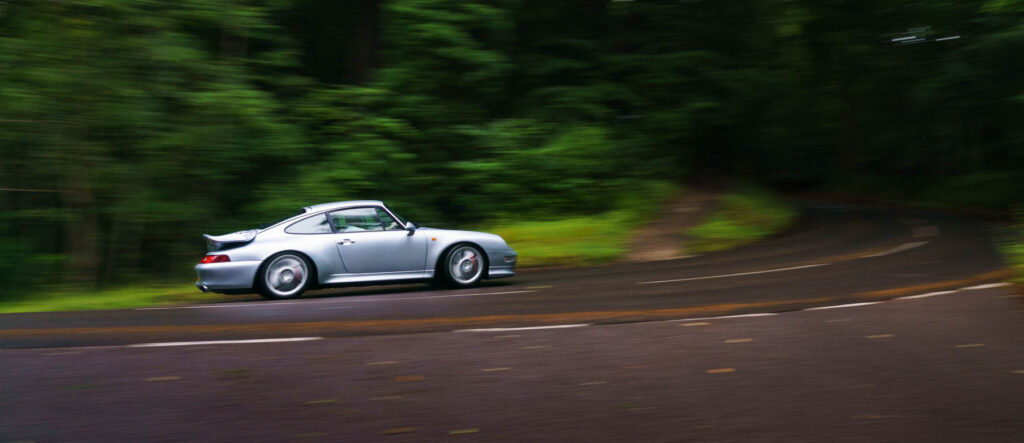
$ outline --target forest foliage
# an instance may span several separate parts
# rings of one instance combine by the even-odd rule
[[[571,1],[507,0],[0,0],[0,278],[8,289],[58,281],[86,286],[131,280],[141,275],[178,274],[203,251],[199,235],[246,228],[313,203],[358,198],[384,199],[421,225],[466,226],[504,219],[520,221],[583,217],[612,210],[623,195],[638,198],[651,181],[688,181],[730,176],[789,189],[815,189],[926,199],[947,204],[1005,209],[1019,201],[1024,181],[1024,80],[1024,2],[1017,0],[899,2],[890,0]]]

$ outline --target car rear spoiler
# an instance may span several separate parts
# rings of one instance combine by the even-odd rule
[[[207,244],[208,251],[211,252],[238,246],[250,242],[257,236],[258,230],[246,230],[218,236],[213,236],[205,234],[203,236]]]

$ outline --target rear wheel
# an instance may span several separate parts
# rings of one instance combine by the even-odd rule
[[[305,258],[297,254],[285,252],[270,257],[259,270],[258,288],[261,295],[268,299],[286,299],[299,297],[308,286],[311,274],[309,264]]]
[[[444,283],[450,286],[459,288],[475,286],[482,279],[486,262],[482,252],[475,246],[464,244],[455,246],[444,257],[439,267]]]

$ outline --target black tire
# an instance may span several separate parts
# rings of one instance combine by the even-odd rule
[[[270,257],[262,264],[257,273],[256,287],[261,296],[267,299],[277,300],[298,298],[311,285],[311,281],[315,275],[311,264],[303,255],[293,252],[281,252]]]
[[[440,276],[434,280],[445,286],[455,288],[467,288],[477,285],[484,277],[488,265],[486,257],[479,248],[474,245],[465,243],[455,245],[449,249],[439,261],[437,267],[437,272]]]

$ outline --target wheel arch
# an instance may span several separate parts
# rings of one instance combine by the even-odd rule
[[[286,253],[290,253],[302,257],[310,267],[310,277],[306,290],[314,289],[320,286],[319,281],[319,273],[317,267],[317,263],[307,254],[297,250],[283,250],[274,253],[264,258],[258,268],[253,280],[252,287],[255,290],[259,288],[260,280],[266,266],[273,258]]]
[[[456,241],[445,247],[437,257],[435,261],[434,272],[435,277],[442,275],[441,265],[451,250],[462,245],[468,245],[477,248],[481,253],[481,257],[483,261],[483,273],[481,277],[481,280],[489,278],[489,273],[490,265],[486,250],[478,243],[470,240]]]

